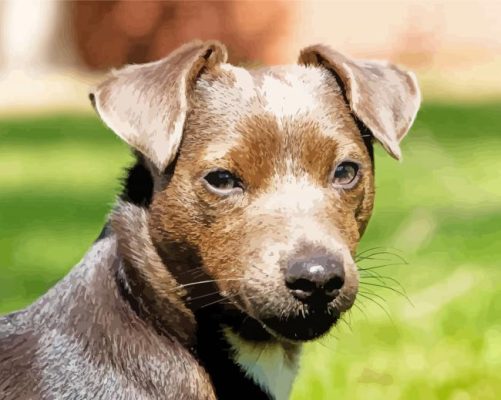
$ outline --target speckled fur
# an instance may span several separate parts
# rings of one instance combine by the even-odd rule
[[[184,346],[174,336],[168,337],[157,332],[136,314],[122,297],[116,283],[116,276],[122,268],[120,260],[117,255],[117,235],[112,235],[96,243],[80,263],[59,283],[38,301],[24,311],[0,319],[0,398],[4,400],[28,398],[55,399],[157,399],[162,398],[179,399],[214,399],[209,378]]]

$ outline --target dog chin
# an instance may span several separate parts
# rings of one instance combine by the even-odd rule
[[[277,338],[295,342],[304,342],[317,339],[325,335],[336,323],[340,317],[340,313],[335,310],[320,310],[318,311],[310,311],[304,315],[289,316],[284,318],[274,317],[263,319],[261,321],[265,328],[269,333]]]

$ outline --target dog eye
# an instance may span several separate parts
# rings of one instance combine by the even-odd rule
[[[345,187],[349,186],[350,187],[355,184],[358,177],[359,165],[353,162],[346,161],[339,164],[336,168],[334,172],[333,183],[337,186]]]
[[[229,194],[237,190],[243,190],[243,185],[240,179],[230,172],[226,170],[214,170],[216,171],[209,172],[204,178],[208,188],[217,194],[224,195]]]

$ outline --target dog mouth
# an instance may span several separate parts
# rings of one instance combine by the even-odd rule
[[[318,339],[327,334],[338,321],[349,306],[335,302],[320,304],[316,303],[304,304],[290,304],[287,311],[280,307],[260,311],[258,307],[252,307],[246,300],[246,296],[233,297],[231,302],[214,304],[210,306],[217,309],[225,324],[235,330],[244,338],[253,342],[267,341],[273,338],[279,341],[294,343],[308,342]]]
[[[274,336],[288,340],[298,342],[303,342],[317,339],[325,335],[336,323],[340,319],[340,314],[337,310],[325,308],[323,309],[313,309],[305,311],[299,315],[293,315],[281,317],[269,317],[260,320],[266,330]]]
[[[327,334],[338,321],[344,312],[350,309],[355,299],[355,293],[349,292],[340,293],[334,300],[328,301],[329,297],[318,295],[312,296],[306,300],[300,301],[284,294],[280,301],[255,295],[248,296],[246,292],[241,290],[237,296],[233,295],[231,299],[230,304],[246,316],[245,320],[252,323],[241,324],[241,328],[249,332],[250,337],[261,337],[262,334],[271,336],[278,340],[293,342],[305,342],[315,340]]]

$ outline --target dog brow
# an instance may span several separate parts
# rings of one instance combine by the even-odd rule
[[[230,140],[226,140],[225,142],[213,142],[209,143],[203,155],[203,160],[210,162],[224,158],[237,144]]]

